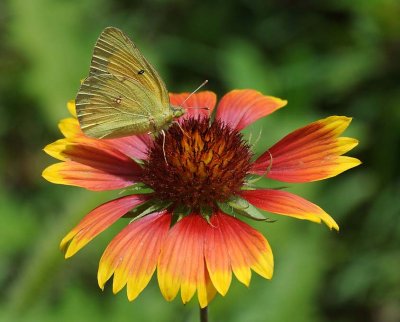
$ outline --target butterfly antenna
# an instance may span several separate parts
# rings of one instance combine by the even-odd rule
[[[180,106],[183,107],[183,106],[189,98],[204,86],[208,83],[208,80],[206,80],[197,88],[182,102]],[[208,111],[208,108],[204,108],[207,109]]]

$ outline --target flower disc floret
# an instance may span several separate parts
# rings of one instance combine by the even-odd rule
[[[251,153],[248,145],[243,141],[242,136],[239,132],[225,125],[220,121],[210,122],[208,117],[192,118],[184,120],[181,125],[175,124],[169,128],[165,135],[159,134],[149,152],[148,157],[144,164],[144,169],[141,181],[153,189],[158,199],[171,201],[175,206],[183,205],[195,210],[199,210],[203,206],[215,207],[216,203],[226,201],[229,197],[238,193],[243,185],[245,178],[251,166]]]

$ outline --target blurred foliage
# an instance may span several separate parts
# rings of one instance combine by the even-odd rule
[[[103,294],[96,285],[97,263],[106,244],[124,223],[103,234],[72,259],[65,262],[58,250],[59,239],[91,208],[115,196],[49,184],[40,177],[41,171],[53,161],[41,151],[44,146],[60,137],[56,125],[59,119],[68,115],[64,103],[75,96],[80,80],[86,75],[93,45],[101,29],[110,25],[119,27],[132,37],[161,73],[170,91],[191,91],[205,79],[210,79],[208,87],[221,95],[232,88],[252,88],[289,100],[289,106],[256,124],[247,132],[256,133],[262,128],[264,134],[258,145],[260,151],[294,129],[317,119],[335,114],[353,116],[354,120],[346,135],[358,138],[361,145],[352,153],[363,161],[363,165],[336,178],[323,182],[290,186],[291,190],[319,204],[337,219],[341,227],[340,234],[331,233],[322,226],[279,217],[276,224],[257,224],[271,242],[276,261],[275,275],[271,282],[254,275],[250,290],[234,281],[226,298],[217,297],[210,307],[210,321],[337,322],[394,322],[400,320],[400,221],[400,184],[398,171],[400,140],[400,2],[396,0],[282,1],[210,1],[192,2],[180,0],[123,1],[101,0],[8,0],[0,2],[0,166],[1,174],[0,197],[0,286],[0,321],[196,321],[198,314],[195,301],[184,307],[177,298],[172,304],[163,300],[154,280],[136,301],[129,303],[124,293],[114,296],[108,286]]]

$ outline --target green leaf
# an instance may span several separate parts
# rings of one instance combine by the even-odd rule
[[[210,220],[211,216],[213,213],[213,209],[211,207],[207,206],[202,206],[200,210],[202,217],[206,219],[206,220],[210,225]]]
[[[213,209],[211,207],[207,206],[202,206],[200,210],[202,216],[207,217],[211,217],[212,213],[213,213]]]
[[[246,200],[237,196],[230,200],[225,203],[218,203],[219,208],[224,212],[230,215],[236,216],[239,215],[255,220],[260,221],[270,222],[274,222],[277,220],[271,220],[263,215],[256,207],[252,205]]]
[[[189,215],[191,211],[191,208],[187,206],[183,205],[177,205],[179,206],[175,207],[173,213],[174,217],[177,217],[178,221],[185,216]]]
[[[245,210],[249,208],[250,207],[250,203],[246,200],[237,196],[236,196],[230,200],[227,201],[227,204],[236,209],[241,210]]]
[[[152,189],[143,183],[137,183],[123,190],[124,191],[129,191],[130,193],[141,194],[146,194],[154,192]]]
[[[221,211],[229,215],[236,217],[238,215],[239,215],[236,211],[235,213],[235,209],[226,203],[217,203],[217,204]]]
[[[156,200],[157,199],[151,199],[136,207],[125,215],[122,217],[127,218],[133,218],[133,220],[136,220],[141,218],[149,214],[163,210],[168,208],[172,203],[172,202]]]

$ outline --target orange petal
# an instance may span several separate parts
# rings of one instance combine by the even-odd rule
[[[158,264],[158,279],[161,292],[167,301],[174,300],[180,288],[183,303],[187,303],[193,296],[197,289],[200,306],[203,307],[207,306],[215,294],[215,288],[212,286],[205,268],[204,257],[204,240],[205,232],[208,226],[207,222],[200,216],[196,214],[192,214],[179,221],[171,230],[162,248]]]
[[[222,98],[218,105],[217,109],[216,118],[224,122],[239,131],[246,127],[257,120],[272,113],[278,109],[286,105],[288,101],[270,96],[266,96],[255,90],[233,90],[222,97]]]
[[[270,178],[287,182],[307,182],[320,180],[335,176],[342,172],[354,167],[362,163],[357,159],[341,155],[356,147],[358,141],[352,138],[338,137],[348,126],[351,122],[351,118],[340,116],[331,116],[308,125],[293,132],[285,137],[257,159],[252,168],[251,172],[260,175],[265,175]]]
[[[171,105],[176,106],[181,106],[187,109],[187,113],[182,117],[185,118],[190,117],[205,116],[209,116],[212,112],[215,107],[216,103],[216,94],[210,91],[202,91],[192,95],[187,99],[191,93],[181,93],[179,94],[169,93]]]
[[[316,205],[298,196],[282,190],[265,189],[259,190],[251,190],[243,191],[239,194],[253,205],[263,210],[270,212],[293,217],[300,219],[308,220],[319,223],[323,222],[331,229],[339,230],[337,223],[326,212]]]
[[[171,221],[171,214],[163,212],[148,215],[141,219],[132,222],[119,233],[111,242],[106,249],[100,261],[98,275],[98,281],[100,288],[104,289],[104,286],[108,279],[114,274],[113,285],[113,292],[117,294],[127,283],[127,294],[130,301],[134,300],[148,284],[156,268],[162,244],[169,229]]]
[[[212,216],[210,229],[214,229],[214,232],[208,232],[207,237],[219,234],[223,237],[224,243],[219,244],[219,252],[223,251],[224,247],[228,255],[231,267],[237,279],[247,286],[250,284],[251,274],[250,268],[266,279],[271,279],[273,274],[273,257],[271,249],[268,242],[262,234],[245,223],[233,217],[220,212]],[[217,281],[216,285],[225,292],[226,285],[222,285],[217,280],[219,276],[217,274],[226,269],[226,262],[222,265],[219,263],[207,251],[206,256],[207,267],[210,267],[210,277],[213,282]],[[220,232],[215,232],[220,229]],[[205,241],[208,243],[209,239]]]
[[[122,188],[133,184],[137,180],[138,176],[141,172],[140,166],[129,157],[117,150],[113,148],[107,143],[101,140],[90,139],[85,137],[79,138],[76,137],[72,139],[61,139],[45,147],[45,152],[54,157],[65,162],[52,165],[44,170],[42,176],[47,180],[54,183],[78,186],[93,190],[106,190]]]
[[[133,208],[147,200],[145,196],[137,195],[132,195],[128,196],[122,197],[103,204],[93,210],[81,220],[79,224],[72,229],[63,239],[60,244],[60,248],[65,252],[65,258],[71,257],[88,243],[95,237],[114,223],[118,219],[124,215]]]

